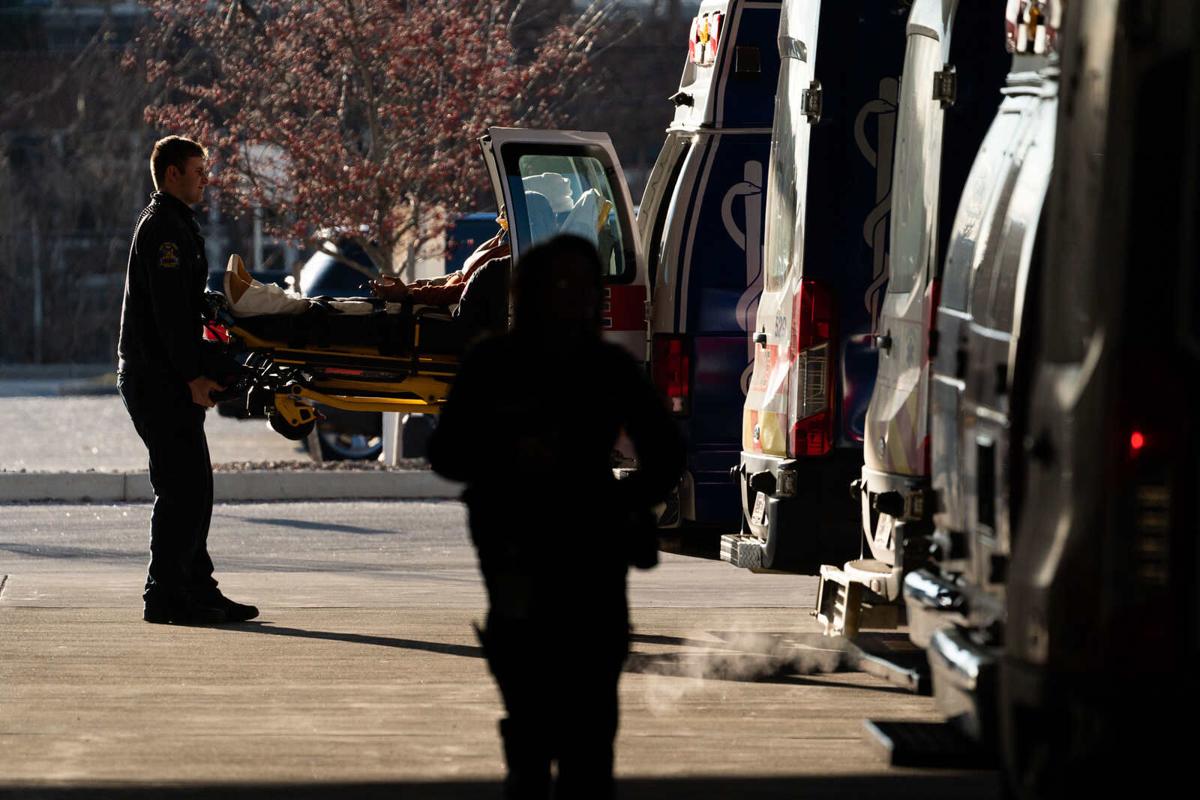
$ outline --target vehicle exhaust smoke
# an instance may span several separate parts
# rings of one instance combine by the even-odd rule
[[[806,643],[805,637],[750,631],[733,631],[715,633],[697,632],[680,641],[689,649],[685,652],[653,653],[632,652],[626,664],[625,671],[646,675],[646,701],[653,714],[671,712],[685,696],[700,691],[708,681],[768,682],[785,681],[796,676],[830,673],[845,669],[845,653],[830,642],[828,648]]]

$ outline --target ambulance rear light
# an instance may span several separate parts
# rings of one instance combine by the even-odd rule
[[[691,379],[690,356],[690,342],[688,337],[676,335],[656,335],[654,339],[652,358],[652,372],[654,384],[665,399],[672,414],[678,416],[686,416],[690,411],[690,389]]]
[[[832,367],[834,358],[832,295],[825,286],[811,279],[803,279],[794,301],[792,339],[790,345],[791,370],[790,381],[790,416],[794,420],[790,433],[790,449],[792,457],[823,456],[832,449],[834,416],[833,402],[834,392]]]
[[[832,425],[832,415],[828,412],[822,412],[811,417],[794,423],[791,434],[792,438],[791,442],[793,457],[799,457],[822,456],[828,453],[832,447],[831,435]]]
[[[831,394],[829,382],[830,368],[830,345],[825,343],[803,351],[798,355],[793,374],[795,420],[791,432],[791,452],[794,457],[826,455],[832,447],[833,414],[830,405]]]
[[[1060,0],[1008,0],[1006,11],[1006,41],[1008,52],[1022,54],[1045,55],[1056,52],[1058,33],[1061,22],[1062,7]]]
[[[689,58],[692,63],[702,66],[711,66],[715,61],[724,16],[723,12],[711,12],[695,17],[692,22],[689,39]]]
[[[801,280],[801,286],[794,299],[793,310],[792,352],[797,353],[817,345],[830,342],[832,338],[833,318],[832,298],[828,289],[822,284],[812,279]]]

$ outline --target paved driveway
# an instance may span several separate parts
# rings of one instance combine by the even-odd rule
[[[482,615],[483,597],[458,503],[221,504],[216,510],[210,548],[228,594],[260,604],[263,618],[252,624],[210,628],[148,626],[139,619],[138,591],[145,559],[147,505],[11,505],[0,510],[0,797],[259,797],[496,797],[503,769],[496,729],[501,707],[470,628]],[[624,797],[998,797],[994,777],[987,773],[938,774],[889,768],[880,761],[862,733],[866,717],[934,720],[932,703],[861,673],[823,672],[830,664],[809,614],[815,579],[752,574],[718,563],[668,556],[657,570],[631,576],[636,648],[622,682],[622,718],[617,767]]]

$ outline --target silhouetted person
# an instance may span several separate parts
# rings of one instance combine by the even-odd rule
[[[639,364],[623,350],[600,337],[601,267],[595,247],[581,237],[561,236],[529,251],[514,268],[514,329],[477,345],[465,358],[429,448],[430,462],[439,475],[468,484],[463,496],[490,603],[485,630],[479,634],[508,713],[500,725],[508,771],[506,794],[509,798],[549,797],[552,762],[557,762],[556,798],[613,796],[613,744],[618,724],[617,684],[630,641],[625,577],[629,563],[650,567],[657,559],[652,506],[665,499],[683,471],[684,451],[677,429]],[[609,462],[621,430],[630,435],[640,463],[635,476],[617,482]]]

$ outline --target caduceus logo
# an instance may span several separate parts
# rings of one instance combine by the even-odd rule
[[[762,212],[763,166],[760,161],[749,161],[744,164],[743,180],[733,185],[723,197],[721,208],[722,220],[727,233],[745,253],[746,287],[736,306],[735,317],[739,326],[748,333],[755,326],[758,303],[762,292],[761,236]],[[747,336],[748,364],[742,374],[740,383],[743,394],[747,393],[753,367],[754,344]],[[738,197],[743,198],[745,214],[745,230],[739,229],[733,215],[733,203]]]
[[[887,281],[889,268],[887,246],[888,225],[891,206],[892,171],[898,91],[898,81],[888,76],[880,81],[878,98],[865,104],[857,115],[855,126],[855,139],[861,154],[876,170],[875,206],[866,218],[863,227],[863,237],[873,254],[872,279],[864,296],[864,304],[870,315],[872,330],[877,327],[882,291]],[[873,114],[876,118],[878,149],[872,147],[867,134],[867,121]]]

